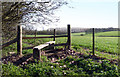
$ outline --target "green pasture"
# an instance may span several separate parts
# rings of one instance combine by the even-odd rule
[[[103,34],[106,36],[113,36],[113,35],[113,34],[117,33],[116,34],[119,32],[115,31],[112,31],[108,32],[104,32],[96,33],[95,36],[95,49],[101,52],[105,52],[115,54],[119,53],[118,52],[118,37],[97,37],[100,35],[104,35]],[[92,49],[92,34],[86,34],[86,36],[84,32],[81,33],[72,33],[72,39],[71,37],[72,42],[72,46],[76,48],[76,49],[80,49],[78,48],[81,47]],[[57,37],[56,42],[60,41],[61,42],[66,42],[67,37],[66,39],[64,38],[58,38]],[[84,34],[82,37],[81,34]],[[115,36],[117,35],[114,35]]]
[[[71,41],[72,43],[72,49],[76,51],[81,53],[82,54],[84,58],[80,58],[76,56],[74,57],[70,56],[66,56],[68,57],[66,58],[58,61],[56,62],[60,64],[51,63],[47,57],[42,55],[41,57],[42,57],[43,62],[36,63],[30,64],[25,65],[26,68],[23,69],[14,65],[9,63],[10,64],[3,64],[2,67],[3,71],[3,75],[7,75],[5,76],[12,75],[14,76],[19,75],[23,75],[30,76],[34,75],[34,76],[38,75],[53,76],[62,75],[60,76],[67,75],[65,76],[74,75],[79,75],[84,77],[85,76],[93,76],[91,75],[100,76],[113,76],[118,77],[118,69],[120,69],[116,64],[112,64],[111,61],[113,61],[117,62],[118,58],[117,53],[118,49],[118,37],[101,37],[95,36],[95,55],[99,57],[100,58],[104,58],[104,60],[96,60],[88,58],[92,52],[92,36],[91,34],[79,33],[72,33]],[[43,38],[41,39],[24,39],[22,40],[23,44],[23,48],[26,47],[30,47],[28,46],[34,45],[36,46],[42,44],[46,42],[51,41],[54,39],[52,38]],[[5,48],[3,48],[2,53],[5,54],[6,54],[6,52],[12,51],[17,52],[17,43],[15,43]],[[67,37],[63,37],[59,38],[56,38],[56,43],[66,43],[67,41]],[[33,50],[31,49],[27,50],[22,50],[23,54],[32,53],[33,53]],[[32,37],[35,35],[27,35],[27,37]],[[46,36],[46,35],[36,35],[39,36]],[[59,48],[61,47],[63,48],[64,46],[57,47]],[[82,36],[80,35],[83,34]],[[97,36],[97,33],[96,34]],[[45,74],[46,73],[48,74]]]
[[[119,34],[120,31],[109,31],[107,32],[98,32],[96,33],[95,31],[95,36],[102,37],[112,37],[110,36],[115,37],[120,36],[120,32]],[[92,34],[85,34],[85,32],[80,32],[82,33],[72,33],[73,36],[81,36],[79,35],[84,34],[84,36],[92,36]]]
[[[100,35],[101,35],[105,34],[103,35],[109,36],[109,34],[111,34],[110,36],[118,32],[116,31],[111,31],[109,32],[104,32],[96,33],[95,36],[96,34],[95,39],[95,50],[100,52],[104,52],[113,54],[117,54],[118,50],[118,37],[96,37]],[[72,42],[71,40],[72,44],[72,49],[77,50],[81,49],[80,48],[80,47],[87,48],[91,50],[92,50],[92,34],[86,34],[83,32],[81,33],[74,33],[70,34],[73,36],[71,38]],[[28,47],[32,45],[36,45],[35,46],[42,44],[46,42],[51,41],[54,39],[52,38],[44,38],[40,39],[23,39],[23,47]],[[16,49],[17,44],[15,44],[17,43],[13,44],[3,49],[3,53],[11,51],[13,51],[17,52],[17,47]],[[60,38],[56,38],[56,43],[66,43],[67,41],[67,37],[62,37]],[[30,50],[23,50],[23,53],[31,53],[33,52],[32,49],[28,49]],[[37,37],[42,36],[53,36],[51,35],[37,35]],[[34,35],[27,35],[27,37],[32,37],[36,35]],[[81,34],[84,34],[82,37]]]
[[[118,49],[117,50],[118,46],[118,38],[116,37],[95,37],[95,49],[102,52],[104,51],[105,52],[113,53],[117,53]],[[75,46],[82,46],[83,47],[92,49],[92,35],[91,37],[89,36],[72,36],[72,45]]]
[[[96,33],[96,36],[119,36],[118,33],[118,31],[107,31],[109,32],[104,32]]]

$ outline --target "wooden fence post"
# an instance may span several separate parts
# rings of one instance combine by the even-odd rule
[[[55,41],[56,30],[54,29],[54,38],[53,38],[53,41]],[[55,49],[55,47],[54,46],[53,47],[51,47],[51,49]],[[53,45],[54,45],[54,44]]]
[[[68,34],[68,42],[67,40],[68,45],[68,49],[71,49],[71,29],[70,24],[67,25],[68,31],[67,30]]]
[[[95,42],[94,41],[95,40],[94,35],[94,27],[93,29],[93,56],[95,54],[94,51]]]
[[[21,56],[22,56],[22,26],[20,25],[18,25],[17,30],[17,54]]]
[[[53,41],[55,41],[56,30],[54,28],[54,37]]]
[[[37,34],[37,30],[35,30],[35,38]],[[34,44],[36,44],[36,37],[34,40]]]

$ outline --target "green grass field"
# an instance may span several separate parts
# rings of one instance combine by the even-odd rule
[[[119,34],[118,31],[109,31],[107,32],[103,32],[95,33],[95,36],[104,37],[109,37],[110,36],[115,37],[120,36],[120,35],[117,34]],[[92,34],[86,34],[84,33],[86,32],[82,32],[80,33],[72,33],[73,36],[80,36],[80,34],[85,34],[86,37],[87,36],[92,36]],[[119,32],[120,32],[120,31],[119,30]]]
[[[83,76],[88,76],[88,77],[93,75],[97,76],[101,75],[102,76],[113,76],[118,77],[118,70],[116,69],[120,69],[120,68],[117,67],[117,64],[112,64],[111,61],[115,61],[115,63],[118,59],[118,56],[116,55],[118,50],[118,37],[99,37],[96,35],[100,35],[104,34],[104,32],[100,32],[102,33],[96,33],[95,42],[95,55],[101,58],[104,58],[104,60],[96,60],[88,58],[87,60],[85,57],[91,56],[88,54],[92,54],[92,35],[90,34],[85,35],[85,33],[72,33],[72,49],[78,52],[82,52],[80,53],[84,55],[84,58],[82,57],[76,58],[78,57],[67,56],[67,58],[57,61],[58,64],[52,63],[48,61],[46,56],[45,55],[45,59],[41,59],[45,61],[37,63],[29,64],[28,64],[24,67],[27,67],[23,69],[12,64],[3,64],[2,67],[3,71],[3,75],[14,75],[12,76],[21,75],[25,75],[29,76],[34,75],[42,75],[46,76],[46,75],[50,76],[54,76],[61,75],[61,76],[66,75],[79,75],[85,77]],[[52,40],[54,39],[52,38],[45,38],[41,39],[23,39],[23,47],[27,47],[32,45],[36,45],[36,46]],[[17,52],[17,43],[15,43],[7,47],[2,50],[3,53],[11,51]],[[61,37],[63,38],[56,38],[56,43],[66,43],[67,41],[67,36],[66,38]],[[27,50],[22,50],[23,54],[33,53],[33,50],[31,49]],[[31,37],[35,35],[27,35],[27,36]],[[39,36],[46,36],[46,35],[36,35]],[[104,36],[108,36],[109,35],[105,33],[106,35]],[[82,37],[81,34],[84,34]],[[62,45],[61,47],[63,48]],[[59,46],[58,48],[60,48]],[[42,57],[44,57],[43,55]],[[114,35],[114,32],[113,33]],[[45,74],[46,73],[48,74]]]
[[[111,32],[106,32],[94,33],[96,34],[95,39],[95,50],[96,50],[100,52],[104,52],[113,54],[117,54],[118,52],[118,37],[98,37],[96,36],[102,35],[109,36],[113,35],[114,36],[113,34],[117,34],[117,31],[109,31]],[[75,50],[81,48],[79,47],[87,48],[92,50],[92,35],[90,34],[86,34],[86,36],[84,32],[80,33],[72,33],[72,39],[71,37],[72,41],[72,48],[75,49]],[[36,41],[33,39],[24,39],[23,42],[23,47],[27,47],[33,45],[37,45],[45,43],[45,42],[53,40],[53,38],[45,38],[40,39],[36,39]],[[16,48],[17,50],[16,45],[18,44],[12,44],[14,45],[10,45],[10,46],[3,49],[3,51],[9,50],[7,51],[9,52],[11,50],[16,52]],[[64,37],[60,38],[56,38],[56,43],[66,43],[67,41],[67,37],[62,38]],[[23,50],[23,53],[30,52],[32,53],[32,50]],[[51,36],[49,35],[36,35],[39,36]],[[35,36],[33,35],[26,35],[30,37]],[[80,36],[80,34],[84,34],[84,36]]]
[[[95,49],[101,52],[105,52],[115,54],[119,53],[118,52],[118,37],[97,37],[101,35],[108,36],[118,36],[117,33],[119,32],[115,31],[111,31],[109,32],[105,32],[95,33]],[[72,46],[77,46],[79,49],[79,46],[87,48],[92,49],[92,34],[87,34],[83,36],[80,36],[80,34],[86,34],[82,32],[83,33],[72,33],[72,39],[71,37],[72,41]],[[59,38],[55,41],[61,40],[61,42],[65,41],[65,39],[63,38]]]
[[[109,32],[104,32],[96,33],[96,36],[118,36],[118,31],[107,31]]]
[[[101,53],[100,53],[98,52],[103,52],[108,53],[108,54],[104,54],[108,56],[109,53],[111,53],[115,58],[115,55],[113,55],[118,53],[118,37],[98,37],[99,35],[103,35],[104,34],[106,36],[111,36],[116,33],[118,32],[116,31],[111,31],[109,32],[104,32],[96,33],[95,38],[95,50],[98,51],[96,54],[101,55],[102,57]],[[81,33],[72,33],[72,39],[71,37],[72,41],[72,48],[76,50],[77,48],[79,51],[80,47],[87,48],[92,50],[92,36],[93,35],[89,34],[83,36],[79,36],[82,34],[86,34],[83,32]],[[66,43],[67,42],[67,38],[62,38],[64,37],[60,38],[56,38],[56,43]],[[48,39],[42,39],[42,41],[45,41],[43,43],[54,39],[50,38]],[[117,60],[117,57],[116,58]]]
[[[98,50],[102,52],[102,51],[112,53],[117,53],[118,49],[117,50],[118,44],[118,38],[116,37],[96,37],[95,40],[95,46],[96,50]],[[72,45],[75,46],[79,46],[86,47],[92,49],[92,37],[90,36],[72,36]]]

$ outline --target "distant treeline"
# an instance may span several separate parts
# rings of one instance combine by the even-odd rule
[[[36,35],[34,34],[41,35],[53,35],[54,34],[54,30],[53,28],[49,28],[51,29],[40,31],[32,30],[22,29],[25,31],[23,31],[25,35]],[[56,31],[56,35],[65,34],[67,34],[67,28],[57,28],[55,29]],[[88,29],[84,28],[71,28],[71,32],[74,33],[84,32]]]
[[[33,35],[37,34],[38,35],[53,35],[54,33],[54,29],[53,28],[49,28],[51,29],[41,31],[31,30],[23,29],[23,34],[28,35]],[[71,32],[73,33],[77,33],[84,32],[87,34],[90,33],[92,33],[92,28],[71,28]],[[114,31],[118,31],[118,28],[114,28],[110,27],[112,28],[95,28],[95,32],[101,32]],[[56,28],[56,35],[65,34],[67,34],[67,28]],[[120,29],[119,28],[119,30],[120,30]]]
[[[41,35],[53,35],[54,34],[54,30],[45,30],[41,31],[31,30],[25,30],[23,34],[28,35],[36,35],[34,34]],[[56,33],[56,35],[64,34],[68,33],[65,31],[61,31],[57,30]]]
[[[97,32],[101,32],[114,31],[120,31],[120,29],[118,28],[94,28],[94,30],[97,34]],[[94,32],[93,31],[91,27],[89,30],[88,28],[85,32],[86,34]]]
[[[54,30],[45,30],[43,31],[37,31],[37,34],[40,35],[53,35],[54,34]],[[65,34],[68,32],[64,31],[56,30],[56,35]]]

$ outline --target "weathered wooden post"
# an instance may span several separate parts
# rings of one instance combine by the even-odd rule
[[[56,32],[54,28],[54,37],[53,41],[55,41],[55,36]]]
[[[22,56],[22,26],[20,25],[18,25],[17,30],[17,54],[20,56]]]
[[[71,49],[71,29],[70,24],[67,25],[68,31],[67,30],[68,34],[68,42],[67,40],[68,45],[68,49]]]
[[[33,51],[33,58],[41,61],[41,50],[37,49],[39,48],[34,48]]]
[[[54,34],[53,41],[55,41],[56,30],[54,28]],[[51,49],[55,49],[53,45],[52,47],[48,48]],[[54,45],[54,44],[55,43],[51,44]]]
[[[95,55],[94,50],[94,46],[95,44],[94,39],[95,41],[94,34],[94,27],[93,29],[93,55]]]
[[[36,44],[36,40],[37,30],[35,30],[35,35],[34,44]]]

